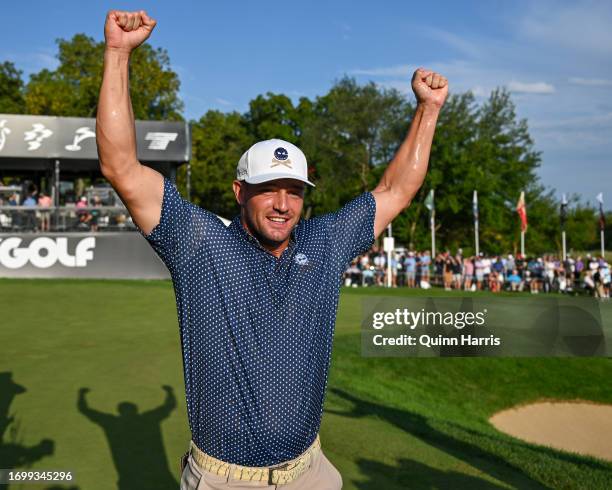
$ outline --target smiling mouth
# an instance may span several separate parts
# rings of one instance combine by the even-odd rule
[[[289,222],[289,220],[288,218],[278,217],[267,217],[267,219],[273,223],[278,224],[284,224]]]

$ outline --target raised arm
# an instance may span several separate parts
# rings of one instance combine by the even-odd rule
[[[374,227],[375,236],[380,235],[392,220],[403,210],[408,207],[422,184],[426,175],[430,152],[438,116],[448,94],[448,84],[446,78],[431,71],[420,68],[415,71],[412,80],[412,87],[417,99],[417,107],[408,134],[384,173],[378,185],[372,192],[376,202],[376,211]]]
[[[160,219],[163,194],[163,176],[158,172],[140,163],[137,159],[136,137],[134,118],[129,91],[129,60],[131,52],[148,38],[156,24],[144,11],[134,12],[110,11],[106,16],[105,31],[106,47],[104,57],[104,70],[98,105],[96,125],[96,139],[102,173],[117,192],[128,209],[134,221],[144,233],[149,234]]]

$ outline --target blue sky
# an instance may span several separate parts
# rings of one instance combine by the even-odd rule
[[[168,50],[173,68],[181,75],[181,94],[188,118],[198,118],[209,109],[244,111],[252,97],[269,91],[285,93],[294,98],[324,94],[336,79],[348,73],[363,82],[371,80],[386,86],[393,86],[411,95],[409,79],[418,65],[433,69],[448,77],[451,93],[472,89],[480,103],[497,85],[510,88],[519,118],[527,118],[537,149],[542,151],[543,162],[539,174],[545,184],[560,193],[581,193],[583,200],[593,203],[596,194],[603,191],[607,209],[612,209],[612,14],[612,2],[579,0],[571,2],[531,1],[410,2],[404,1],[313,1],[309,2],[253,1],[201,2],[190,1],[88,2],[31,0],[4,5],[0,19],[0,61],[11,60],[27,75],[42,68],[55,66],[56,40],[81,32],[102,40],[104,16],[108,9],[144,9],[159,22],[150,42]]]

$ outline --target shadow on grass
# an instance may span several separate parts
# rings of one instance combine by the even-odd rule
[[[102,428],[107,439],[119,478],[117,485],[119,490],[132,490],[136,489],[163,490],[178,488],[179,484],[169,470],[166,453],[161,434],[161,423],[176,407],[176,400],[171,386],[163,386],[166,393],[165,401],[158,407],[139,414],[137,404],[124,401],[117,405],[118,415],[101,412],[90,407],[85,399],[89,388],[80,388],[77,404],[79,411],[91,421]]]
[[[355,486],[361,490],[374,490],[398,488],[407,489],[419,489],[428,490],[435,488],[494,490],[505,488],[477,477],[458,472],[440,470],[412,460],[404,459],[399,459],[397,467],[370,460],[360,459],[357,463],[361,472],[371,478],[365,482],[355,482]]]
[[[546,487],[527,476],[521,469],[511,465],[508,461],[473,444],[455,438],[432,427],[428,419],[418,414],[386,406],[360,399],[342,390],[334,388],[330,390],[335,396],[351,403],[353,408],[349,412],[326,409],[327,413],[357,418],[368,416],[376,416],[422,440],[428,444],[464,462],[498,480],[520,489],[541,489]],[[363,474],[368,476],[369,482],[355,482],[356,487],[364,490],[402,488],[459,488],[484,489],[503,488],[480,478],[454,472],[447,472],[427,466],[415,461],[400,458],[399,467],[394,467],[370,460],[361,460],[357,462]]]
[[[36,462],[54,453],[55,446],[53,441],[49,439],[43,439],[37,444],[33,446],[27,446],[22,443],[24,432],[16,416],[9,413],[10,407],[15,397],[27,391],[25,387],[14,382],[11,372],[0,372],[0,467],[6,469],[28,469]]]

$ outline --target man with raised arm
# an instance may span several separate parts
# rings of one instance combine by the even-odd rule
[[[335,212],[307,220],[301,218],[305,186],[309,184],[305,154],[289,142],[273,139],[254,144],[238,161],[236,179],[232,184],[241,211],[227,227],[213,214],[183,199],[169,179],[137,161],[134,120],[129,97],[128,70],[130,52],[149,37],[156,23],[144,12],[109,12],[106,19],[104,72],[97,117],[97,140],[102,172],[124,201],[138,229],[169,268],[175,291],[181,340],[188,415],[191,438],[181,477],[181,489],[249,487],[289,490],[341,489],[342,477],[322,452],[318,435],[326,390],[341,279],[348,262],[369,249],[377,236],[411,202],[425,178],[437,118],[448,93],[447,80],[439,74],[419,68],[411,80],[418,104],[408,134],[375,190],[361,194]]]

